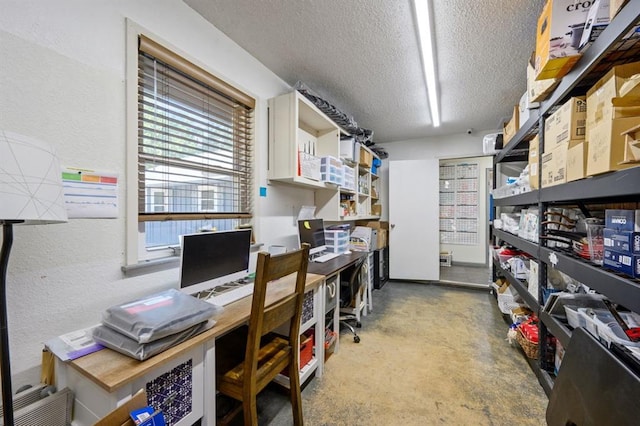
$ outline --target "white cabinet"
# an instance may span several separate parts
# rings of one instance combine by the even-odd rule
[[[340,137],[349,135],[299,92],[295,91],[269,100],[269,181],[307,187],[315,191],[315,202],[317,215],[328,221],[339,221],[378,218],[380,214],[372,214],[372,206],[377,200],[377,177],[371,174],[372,161],[376,156],[369,148],[355,144],[356,149],[353,155],[348,155],[349,150],[341,149]],[[343,159],[343,166],[340,182],[326,182],[322,180],[321,158]]]
[[[269,100],[269,180],[273,181],[336,191],[335,185],[322,183],[319,178],[320,168],[319,162],[312,159],[327,156],[339,157],[340,128],[308,100],[300,92],[295,91]]]

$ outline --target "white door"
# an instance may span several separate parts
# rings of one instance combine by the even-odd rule
[[[390,279],[421,280],[439,280],[439,161],[435,159],[421,160],[389,161],[389,218],[390,226],[389,257]]]

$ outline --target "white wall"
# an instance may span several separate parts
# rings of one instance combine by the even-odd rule
[[[125,17],[157,35],[217,75],[256,97],[256,195],[260,186],[267,186],[267,99],[290,90],[289,86],[183,3],[176,0],[55,0],[0,0],[0,128],[48,141],[56,148],[62,165],[116,172],[125,182]],[[123,183],[119,189],[119,218],[102,220],[76,219],[64,224],[45,226],[18,226],[14,228],[14,245],[9,262],[8,281],[8,304],[11,359],[15,387],[38,380],[42,343],[52,337],[98,323],[102,311],[111,305],[177,285],[177,269],[125,279],[120,269],[125,260],[125,197],[127,189]],[[260,243],[293,246],[297,243],[293,215],[302,204],[314,204],[312,191],[274,185],[268,187],[267,197],[256,197],[256,221],[254,225]]]
[[[441,250],[453,251],[453,258],[454,262],[478,264],[484,264],[486,260],[486,252],[487,230],[485,225],[487,221],[486,213],[487,209],[486,181],[484,169],[492,167],[492,157],[483,156],[482,147],[482,140],[484,135],[496,131],[488,130],[484,131],[478,131],[471,135],[465,134],[452,135],[380,144],[389,154],[389,158],[383,161],[381,173],[385,187],[381,195],[383,206],[383,219],[388,221],[388,160],[403,160],[436,159],[440,160],[464,158],[478,163],[480,167],[480,187],[479,244],[475,246],[449,245],[441,245]]]

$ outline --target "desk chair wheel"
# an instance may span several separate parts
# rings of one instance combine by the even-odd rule
[[[355,343],[359,343],[360,341],[360,337],[356,335],[353,339]]]
[[[359,321],[358,322],[357,321],[355,325],[357,328],[361,328],[362,327],[362,323]]]

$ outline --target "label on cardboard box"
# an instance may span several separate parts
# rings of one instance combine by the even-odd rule
[[[603,243],[604,247],[622,253],[640,255],[640,232],[624,231],[618,231],[614,229],[605,228],[603,232]]]
[[[585,97],[573,97],[564,104],[545,121],[545,149],[550,150],[554,149],[573,140],[584,140],[586,132],[586,113],[587,107]]]
[[[619,231],[623,231],[640,232],[640,210],[605,209],[605,228],[612,229]]]
[[[604,267],[633,277],[640,277],[640,256],[623,253],[608,249],[604,249],[604,259],[603,263]]]

